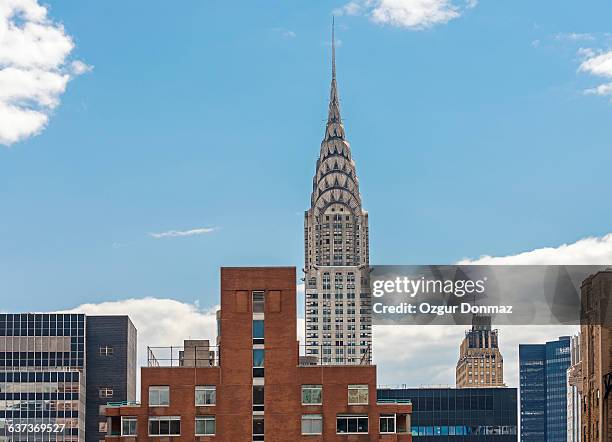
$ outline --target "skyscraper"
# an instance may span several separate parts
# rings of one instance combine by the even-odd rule
[[[519,346],[520,386],[521,421],[521,442],[565,442],[567,438],[567,370],[570,365],[570,337],[564,336],[555,341],[551,341],[544,344],[523,344]]]
[[[457,388],[503,387],[503,358],[499,349],[498,330],[492,330],[490,316],[484,316],[474,315],[471,330],[467,331],[460,348],[460,354],[456,369],[456,384]]]
[[[305,248],[306,336],[306,355],[319,356],[324,363],[353,363],[360,360],[369,361],[371,341],[371,302],[367,272],[369,262],[368,237],[368,213],[363,210],[355,164],[342,122],[336,77],[335,48],[334,30],[332,26],[332,75],[327,124],[313,181],[310,209],[305,212],[304,229]]]

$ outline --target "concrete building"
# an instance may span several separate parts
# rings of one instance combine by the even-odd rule
[[[612,323],[612,270],[606,270],[591,276],[584,281],[581,288],[582,309],[583,313],[581,331],[582,381],[582,412],[581,416],[582,440],[591,442],[609,442],[612,438]]]
[[[580,335],[576,335],[571,338],[570,347],[570,359],[571,357],[570,367],[567,371],[567,442],[579,442],[581,439],[581,428],[582,374],[582,366],[580,348]]]
[[[570,365],[570,336],[564,336],[555,341],[550,341],[544,344],[521,344],[519,347],[521,442],[565,442],[567,438],[567,371]]]
[[[75,442],[100,440],[99,430],[105,429],[101,406],[111,400],[124,401],[134,397],[135,393],[135,330],[127,317],[97,317],[80,314],[45,314],[24,313],[20,314],[0,314],[0,441],[52,441]]]
[[[432,388],[379,388],[377,393],[378,401],[382,403],[386,401],[397,402],[406,401],[414,405],[411,420],[413,441],[433,441],[456,442],[467,441],[517,442],[517,390],[513,388],[454,388],[434,387]]]
[[[304,227],[305,259],[305,279],[306,355],[320,356],[321,362],[333,364],[371,359],[371,299],[368,280],[369,250],[368,212],[363,210],[356,169],[341,117],[336,75],[334,34],[332,30],[332,74],[328,118],[313,181],[310,208],[305,212]]]
[[[410,422],[411,405],[402,401],[376,402],[376,367],[365,361],[355,361],[353,365],[328,365],[311,355],[302,366],[296,332],[296,268],[221,268],[221,307],[219,315],[217,356],[210,367],[186,361],[187,351],[181,359],[174,356],[155,357],[154,362],[141,369],[141,406],[107,406],[108,426],[107,441],[159,441],[161,437],[180,436],[180,440],[244,442],[259,441],[273,442],[338,440],[355,441],[411,441]],[[198,355],[198,347],[189,354]]]
[[[467,331],[460,347],[460,353],[456,368],[456,388],[474,388],[501,387],[505,386],[503,374],[503,358],[499,349],[498,330],[492,330],[490,316],[474,315],[472,329]]]

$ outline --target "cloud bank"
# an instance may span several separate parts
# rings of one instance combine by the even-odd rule
[[[376,24],[387,25],[414,30],[422,30],[431,28],[437,25],[444,24],[459,17],[467,10],[476,6],[478,0],[469,0],[462,2],[456,2],[449,0],[353,0],[333,12],[338,15],[363,15],[368,17]]]
[[[41,132],[47,125],[52,111],[59,105],[61,96],[65,91],[68,82],[75,77],[91,70],[91,67],[80,61],[69,62],[69,57],[75,46],[72,37],[66,33],[63,26],[49,18],[47,8],[39,4],[37,0],[3,0],[0,4],[0,144],[9,145],[28,138]]]

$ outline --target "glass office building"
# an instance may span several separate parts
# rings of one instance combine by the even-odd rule
[[[411,420],[413,442],[438,440],[448,442],[494,441],[505,442],[517,442],[517,390],[513,388],[419,388],[415,389],[378,389],[377,398],[379,402],[403,401],[411,400],[413,408]]]
[[[527,344],[519,346],[521,425],[521,440],[525,442],[566,442],[567,438],[567,370],[570,365],[570,337],[564,336],[555,341],[551,341],[544,344]]]
[[[1,314],[0,319],[0,441],[84,441],[85,391],[85,314]]]

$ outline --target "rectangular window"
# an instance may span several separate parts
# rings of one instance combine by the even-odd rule
[[[265,354],[263,349],[253,349],[253,367],[264,367],[264,362]]]
[[[149,386],[149,406],[169,406],[169,386]]]
[[[210,406],[216,404],[216,387],[213,385],[208,385],[204,386],[195,386],[195,406]]]
[[[367,405],[369,402],[368,385],[348,385],[348,405]]]
[[[253,337],[253,344],[264,344],[264,321],[262,320],[253,320],[253,331],[252,329]]]
[[[380,433],[395,433],[396,423],[396,418],[395,414],[380,414]]]
[[[253,408],[254,411],[263,411],[264,409],[264,386],[262,385],[254,385],[253,388],[253,396],[252,400]]]
[[[113,355],[114,349],[113,351],[113,347],[109,346],[100,346],[99,351],[100,356],[109,356]]]
[[[340,434],[349,433],[347,434],[368,433],[368,415],[338,415],[337,418],[337,433]]]
[[[253,436],[264,436],[264,417],[262,416],[253,416]]]
[[[114,392],[112,388],[105,387],[101,387],[99,390],[99,397],[102,398],[109,398],[113,397]]]
[[[197,416],[196,419],[196,423],[195,427],[196,436],[206,436],[215,435],[216,429],[216,425],[215,416]]]
[[[133,436],[137,435],[137,417],[131,417],[121,416],[121,436]]]
[[[180,436],[180,426],[181,428],[180,416],[158,416],[154,417],[149,417],[149,436]]]
[[[252,295],[253,313],[264,313],[264,292],[259,291],[257,292],[253,292]]]
[[[302,385],[302,404],[307,405],[318,405],[322,404],[322,385]]]
[[[317,414],[308,414],[302,415],[301,430],[303,435],[318,435],[322,434],[322,416]]]

